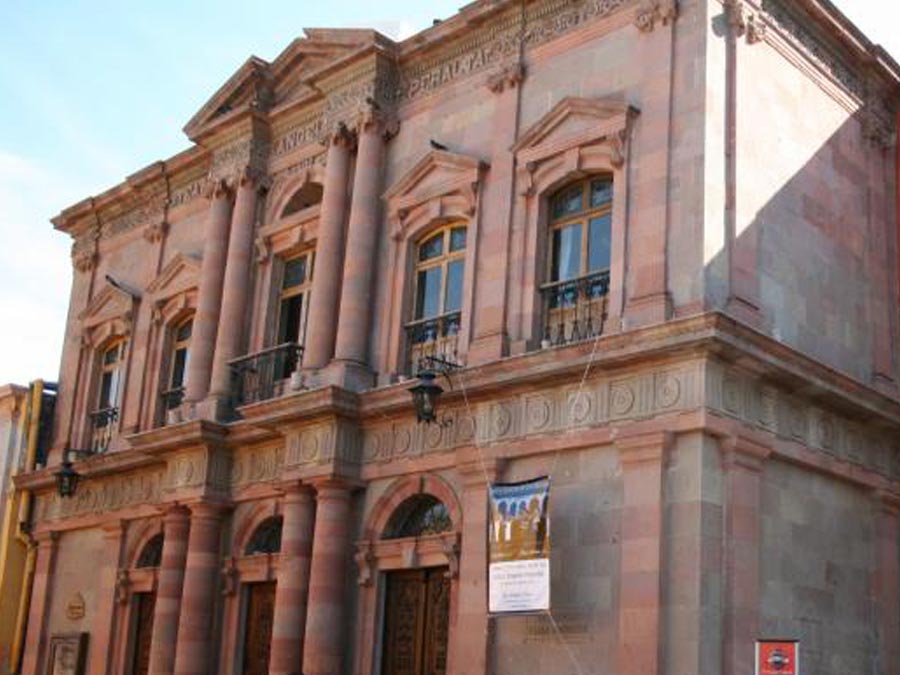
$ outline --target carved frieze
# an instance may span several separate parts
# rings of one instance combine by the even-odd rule
[[[721,414],[738,419],[763,430],[775,433],[779,437],[823,452],[840,460],[850,462],[887,476],[900,477],[900,468],[895,460],[897,443],[889,434],[869,428],[849,418],[821,408],[810,402],[717,363],[710,363],[706,371],[706,407]]]
[[[651,32],[658,25],[667,25],[673,22],[677,16],[678,8],[676,0],[645,0],[639,8],[635,20],[635,24],[638,29],[643,32]]]
[[[167,458],[167,466],[163,479],[162,492],[164,496],[187,492],[199,492],[211,496],[223,496],[227,494],[231,477],[231,460],[229,451],[212,447],[194,449],[176,453]]]
[[[207,178],[203,176],[173,190],[171,196],[169,205],[170,209],[174,209],[190,202],[204,195]]]
[[[284,456],[285,467],[316,465],[335,461],[350,462],[354,463],[359,462],[361,454],[361,442],[359,430],[347,422],[332,421],[298,428],[286,433],[286,444]]]
[[[255,177],[265,176],[269,152],[269,143],[259,138],[245,137],[217,150],[213,155],[209,176],[213,181],[224,180],[231,182],[235,182],[248,173]]]
[[[285,451],[283,446],[277,445],[260,448],[248,448],[239,450],[234,453],[231,469],[230,482],[232,486],[238,486],[272,481],[278,479],[285,462]]]
[[[481,446],[545,434],[556,433],[604,425],[611,421],[620,421],[697,408],[702,405],[702,373],[700,363],[686,366],[612,379],[591,379],[582,386],[570,385],[481,403],[470,408],[455,408],[446,411],[447,425],[418,425],[414,421],[375,425],[364,430],[361,459],[364,463],[397,461],[406,458],[447,451],[477,442]]]
[[[36,520],[40,522],[100,514],[140,505],[158,503],[160,499],[163,474],[161,470],[141,473],[90,479],[83,481],[74,497],[62,498],[56,492],[38,495],[36,509]]]

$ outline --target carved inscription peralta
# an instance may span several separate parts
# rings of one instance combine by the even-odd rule
[[[276,159],[291,152],[300,147],[318,142],[323,130],[323,118],[318,116],[314,119],[300,124],[290,129],[283,135],[276,137],[271,146],[271,158]]]

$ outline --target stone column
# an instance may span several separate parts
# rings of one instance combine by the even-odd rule
[[[349,220],[348,234],[335,352],[335,359],[365,366],[367,361],[367,345],[369,334],[371,310],[374,303],[373,278],[378,243],[380,191],[383,159],[385,148],[385,127],[381,114],[375,110],[369,110],[360,122],[358,150]]]
[[[174,506],[166,512],[163,523],[164,540],[161,563],[158,576],[158,583],[151,640],[149,671],[150,675],[171,675],[174,671],[176,640],[180,616],[189,527],[189,512],[185,507]]]
[[[347,564],[350,551],[350,524],[349,520],[351,488],[342,483],[330,481],[316,485],[316,511],[310,574],[307,616],[303,654],[303,675],[331,675],[342,672],[345,648],[343,630],[345,595],[349,586],[347,575]]]
[[[257,203],[258,179],[250,169],[245,169],[240,179],[232,221],[224,279],[220,317],[220,325],[215,344],[215,352],[210,393],[221,401],[229,396],[231,387],[231,375],[229,361],[242,355],[245,347],[245,329],[248,322],[246,314],[252,262],[254,228]]]
[[[121,562],[121,554],[124,524],[121,520],[103,526],[104,547],[102,560],[98,561],[100,568],[94,636],[90,650],[89,671],[92,675],[104,675],[111,672],[113,661],[112,648],[116,641],[116,584],[118,572]]]
[[[219,318],[231,213],[231,194],[224,181],[218,180],[213,186],[206,230],[197,308],[193,322],[190,356],[185,385],[185,400],[192,403],[203,400],[208,392]]]
[[[900,503],[895,495],[880,495],[878,506],[876,529],[876,568],[873,591],[877,616],[878,656],[879,672],[894,674],[900,673],[900,617],[898,617],[898,604],[900,604],[900,560],[898,560],[898,541],[900,541]]]
[[[344,125],[340,124],[327,140],[329,146],[326,163],[325,178],[318,230],[318,237],[308,317],[304,358],[304,366],[313,369],[321,368],[327,365],[333,354],[341,286],[344,240],[344,225],[347,197],[348,173],[353,136]]]
[[[204,503],[191,505],[190,528],[184,578],[184,588],[181,605],[181,616],[178,628],[174,674],[179,675],[207,675],[211,672],[212,658],[212,629],[214,621],[214,606],[219,570],[221,507]]]
[[[449,661],[453,664],[453,672],[466,673],[485,673],[492,672],[489,668],[489,622],[487,600],[487,540],[488,494],[489,482],[496,480],[500,467],[496,460],[486,460],[484,464],[472,453],[457,452],[457,465],[463,484],[462,502],[463,522],[459,568],[457,614],[454,635],[454,644],[450,645]]]
[[[46,646],[46,623],[50,602],[50,586],[54,571],[57,552],[58,532],[45,532],[37,535],[37,549],[27,630],[22,668],[22,673],[28,675],[44,672],[42,665],[42,656]]]
[[[270,657],[270,675],[292,675],[300,672],[303,659],[303,640],[305,629],[310,572],[310,563],[314,522],[314,504],[309,488],[298,483],[287,488],[283,504],[282,541],[278,569]]]
[[[660,672],[660,623],[661,619],[663,506],[662,497],[664,460],[670,443],[670,434],[659,432],[616,439],[623,475],[623,500],[621,520],[621,540],[622,544],[620,580],[618,665],[618,675],[652,675]]]
[[[724,483],[724,557],[723,564],[725,580],[724,607],[724,675],[739,675],[752,672],[755,666],[754,644],[759,635],[760,501],[760,483],[762,467],[771,450],[750,440],[738,437],[725,439],[722,443]]]

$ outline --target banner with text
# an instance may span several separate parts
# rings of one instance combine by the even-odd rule
[[[491,484],[490,489],[490,513],[488,523],[489,557],[488,579],[489,583],[489,613],[513,613],[547,611],[550,607],[550,584],[549,477],[511,484]]]

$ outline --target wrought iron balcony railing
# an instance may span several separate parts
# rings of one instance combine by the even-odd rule
[[[235,407],[266,400],[280,396],[285,390],[284,382],[291,378],[292,374],[301,370],[303,347],[295,343],[285,343],[234,360],[229,363],[232,373],[232,400]]]
[[[594,338],[603,333],[608,310],[609,270],[588,275],[575,279],[546,284],[541,289],[545,319],[542,346],[546,347],[561,345]]]
[[[440,316],[417,320],[406,324],[405,329],[406,333],[409,359],[409,370],[411,375],[417,375],[427,357],[435,357],[454,363],[458,363],[458,337],[461,321],[461,312],[452,312]]]
[[[106,452],[109,447],[111,441],[115,434],[119,412],[117,407],[108,407],[89,413],[91,429],[90,450],[94,453],[101,453]]]
[[[185,388],[183,386],[165,390],[160,393],[163,402],[164,410],[167,411],[178,408],[183,403]]]

